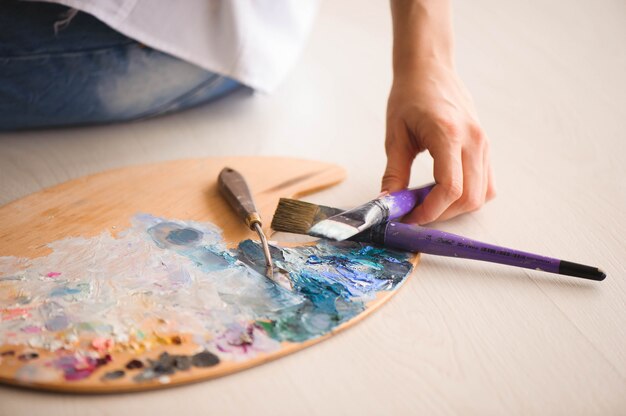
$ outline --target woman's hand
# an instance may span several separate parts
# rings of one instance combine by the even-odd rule
[[[438,24],[426,15],[420,14],[420,10],[398,10],[408,6],[411,2],[391,2],[394,15],[394,80],[388,101],[386,141],[387,166],[382,181],[382,191],[394,192],[408,187],[412,163],[418,153],[427,150],[434,159],[434,177],[436,185],[421,205],[408,214],[404,220],[411,223],[424,224],[437,220],[444,220],[479,208],[487,201],[495,196],[495,186],[490,160],[488,139],[479,124],[471,97],[453,69],[451,54],[451,29],[445,30],[447,8],[429,14],[443,21]],[[441,7],[444,1],[432,7]]]

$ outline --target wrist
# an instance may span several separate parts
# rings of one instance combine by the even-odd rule
[[[393,69],[394,78],[399,80],[409,78],[422,77],[426,75],[430,76],[434,74],[454,74],[456,71],[453,58],[451,56],[434,53],[428,56],[412,57],[405,57],[397,62],[394,62]]]
[[[396,87],[408,84],[421,84],[424,82],[430,82],[434,80],[444,80],[456,77],[456,70],[452,59],[442,59],[436,56],[431,57],[421,58],[408,62],[404,62],[400,65],[394,66],[393,73],[393,83]]]
[[[397,1],[391,0],[394,35],[393,54],[393,65],[394,75],[401,76],[421,71],[430,68],[445,68],[454,72],[454,46],[451,11],[449,1],[445,0],[411,0]]]

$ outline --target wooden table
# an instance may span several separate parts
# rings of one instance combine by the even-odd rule
[[[492,146],[499,196],[478,212],[436,225],[441,229],[500,244],[603,267],[609,276],[602,284],[495,265],[425,256],[415,275],[392,301],[359,325],[322,344],[261,367],[209,382],[157,392],[127,395],[74,397],[0,387],[0,415],[229,414],[568,414],[626,414],[626,269],[624,265],[626,225],[626,62],[624,52],[626,3],[620,2],[533,2],[485,0],[455,3],[458,69],[474,97]],[[349,176],[344,184],[309,198],[316,202],[348,207],[376,194],[385,161],[383,151],[385,102],[390,80],[390,19],[386,3],[349,1],[324,3],[311,40],[297,66],[275,94],[251,96],[244,91],[213,105],[149,121],[114,126],[0,134],[0,202],[5,203],[53,184],[111,168],[178,158],[231,155],[282,155],[324,160],[346,166]],[[413,185],[430,182],[432,163],[425,155],[414,164]]]

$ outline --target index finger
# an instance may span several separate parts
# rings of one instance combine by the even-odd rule
[[[461,197],[463,190],[463,178],[461,152],[461,146],[446,146],[446,149],[439,149],[431,152],[434,162],[434,176],[436,184],[421,204],[410,213],[405,216],[403,221],[411,223],[424,224],[434,221],[453,203]]]

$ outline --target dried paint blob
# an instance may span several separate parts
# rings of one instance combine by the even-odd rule
[[[196,367],[202,367],[200,368],[210,367],[219,364],[219,358],[214,354],[208,351],[203,351],[192,356],[191,361],[192,365]]]
[[[134,377],[134,381],[141,382],[156,380],[162,382],[161,377],[172,375],[180,371],[188,371],[192,366],[204,368],[219,364],[219,358],[215,355],[207,351],[203,351],[192,356],[184,355],[176,355],[165,352],[160,355],[157,360],[148,360],[148,366],[139,374]]]
[[[362,312],[380,292],[394,290],[412,270],[409,254],[353,242],[321,242],[315,245],[286,248],[271,246],[271,253],[278,273],[293,281],[294,291],[287,291],[264,277],[264,256],[258,244],[247,239],[235,249],[228,249],[217,226],[211,224],[160,218],[141,213],[132,219],[132,226],[114,237],[107,231],[91,238],[73,237],[49,243],[50,254],[35,259],[0,257],[0,337],[4,344],[58,352],[53,357],[29,361],[29,370],[23,370],[24,379],[32,380],[38,374],[35,366],[46,367],[45,377],[50,378],[50,371],[58,371],[59,378],[70,381],[88,378],[97,369],[110,363],[116,351],[131,353],[136,359],[119,363],[102,377],[109,381],[126,370],[134,372],[133,380],[140,382],[173,376],[191,368],[210,369],[226,361],[244,361],[280,350],[282,342],[302,342],[325,335]],[[183,343],[198,346],[202,351],[189,356],[171,353]],[[145,359],[156,344],[173,350],[151,360]]]
[[[69,355],[64,355],[57,358],[52,361],[53,367],[63,372],[63,378],[67,381],[76,381],[84,379],[88,377],[100,367],[105,365],[112,361],[112,357],[109,355],[102,357],[96,357],[86,356],[80,353],[77,353]]]
[[[119,379],[125,376],[125,371],[121,370],[113,370],[115,371],[108,372],[103,375],[101,379],[105,381]]]
[[[139,369],[144,367],[144,365],[142,361],[135,359],[133,359],[126,364],[126,369],[130,370]]]
[[[25,352],[27,353],[20,354],[17,358],[21,361],[30,361],[39,358],[39,354],[35,352]]]
[[[191,243],[198,241],[201,237],[201,232],[191,228],[183,228],[181,229],[176,229],[169,232],[166,238],[167,241],[173,244],[180,245],[188,245]]]

